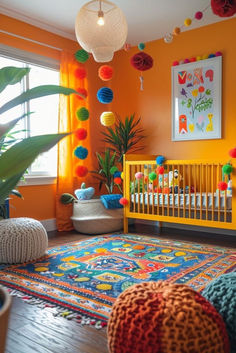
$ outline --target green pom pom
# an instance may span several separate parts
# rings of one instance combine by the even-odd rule
[[[72,195],[68,193],[63,193],[65,194],[62,194],[60,198],[60,202],[64,204],[68,204],[73,203],[73,202],[75,199],[76,198]]]
[[[118,172],[118,168],[115,166],[114,166],[110,168],[110,173],[113,175],[117,170]]]
[[[143,50],[145,48],[145,44],[141,42],[141,43],[138,44],[138,46],[139,50]]]
[[[233,169],[232,165],[229,164],[225,164],[222,168],[223,173],[226,175],[228,175],[232,173]]]
[[[85,63],[88,59],[89,58],[89,54],[83,49],[80,49],[82,50],[78,50],[75,54],[75,57],[77,61],[81,63]]]
[[[157,174],[155,172],[151,172],[149,175],[149,179],[150,181],[154,181],[157,177]]]
[[[84,121],[88,119],[89,117],[89,113],[88,109],[84,108],[86,107],[80,107],[82,108],[78,109],[76,113],[77,117],[80,121]]]

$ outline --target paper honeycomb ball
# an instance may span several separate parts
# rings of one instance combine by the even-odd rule
[[[81,67],[79,68],[77,68],[74,73],[75,77],[79,79],[83,79],[86,78],[87,74],[87,72],[85,68]]]
[[[79,108],[76,112],[77,118],[81,121],[86,121],[89,117],[89,112],[87,108],[83,107]]]
[[[74,155],[78,158],[82,160],[86,159],[88,155],[88,151],[87,148],[86,148],[82,146],[77,146],[79,147],[76,147],[74,151]]]
[[[151,69],[153,65],[153,60],[151,56],[146,53],[142,52],[139,52],[131,57],[130,62],[132,66],[136,69],[140,71],[145,71]]]
[[[104,81],[108,81],[108,80],[112,79],[113,73],[113,68],[111,66],[107,65],[103,65],[99,68],[98,73],[98,75],[100,79]]]
[[[87,98],[87,96],[88,94],[86,89],[81,87],[77,88],[76,90],[78,93],[83,95],[84,97],[84,98],[79,95],[76,95],[77,98],[81,100],[85,100],[83,99]]]
[[[185,285],[171,283],[163,281],[157,282],[144,282],[131,286],[119,295],[112,308],[112,311],[108,323],[108,344],[110,353],[166,353],[181,352],[208,353],[212,352],[223,353],[229,353],[229,340],[223,320],[214,307],[203,297],[191,288]]]
[[[107,87],[103,87],[99,89],[97,93],[97,97],[99,102],[105,104],[111,103],[113,99],[113,91],[109,88]]]
[[[77,139],[82,140],[86,139],[87,135],[87,130],[83,128],[78,128],[75,132],[75,137],[76,135]]]
[[[113,112],[103,112],[100,117],[100,120],[101,124],[108,127],[113,125],[115,122],[115,116]]]
[[[230,343],[231,349],[231,353],[236,352],[236,272],[231,273],[223,274],[209,283],[202,292],[202,295],[214,306],[217,311],[222,317],[226,326],[227,332],[229,336]]]
[[[84,177],[88,174],[88,170],[87,167],[81,165],[77,165],[75,169],[75,174],[79,177]]]
[[[83,49],[78,50],[75,54],[75,57],[77,61],[81,63],[85,63],[88,59],[89,58],[89,54]]]

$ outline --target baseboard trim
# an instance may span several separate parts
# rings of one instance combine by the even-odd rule
[[[54,218],[55,219],[50,219],[42,220],[40,221],[45,228],[47,232],[56,230],[57,229],[56,224],[56,219]]]
[[[198,226],[187,225],[183,224],[173,223],[162,222],[162,227],[167,228],[172,228],[180,230],[197,231],[195,232],[211,233],[218,234],[231,235],[236,236],[236,230],[223,229],[219,228],[215,228]],[[135,223],[137,223],[154,226],[159,227],[159,222],[157,221],[151,221],[145,220],[137,219],[136,218]]]

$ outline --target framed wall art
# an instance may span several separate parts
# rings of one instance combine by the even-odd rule
[[[222,72],[222,57],[218,56],[209,59],[197,61],[172,67],[172,140],[177,141],[211,139],[217,139],[221,138],[221,94]]]

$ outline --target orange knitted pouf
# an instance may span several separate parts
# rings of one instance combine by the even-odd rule
[[[110,353],[229,353],[229,342],[225,326],[223,320],[212,305],[198,293],[186,285],[176,284],[161,281],[159,282],[145,282],[131,286],[119,296],[113,306],[110,318],[108,324],[108,342]]]

